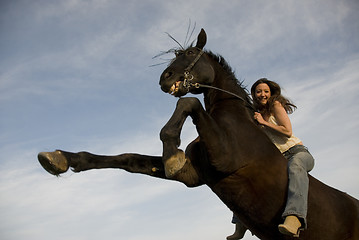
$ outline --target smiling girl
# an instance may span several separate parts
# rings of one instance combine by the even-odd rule
[[[286,206],[282,216],[285,219],[283,224],[279,224],[278,228],[281,233],[287,235],[294,237],[299,237],[299,231],[307,228],[306,215],[307,217],[307,204],[309,183],[308,172],[312,170],[314,166],[314,160],[312,156],[304,145],[301,140],[293,135],[291,122],[288,115],[294,112],[297,107],[281,94],[281,89],[278,84],[265,78],[256,81],[251,88],[251,93],[253,100],[254,108],[258,111],[254,113],[254,119],[259,123],[263,130],[276,146],[288,161],[288,190]],[[227,237],[227,240],[235,240],[242,239],[247,229],[234,214],[233,216],[232,223],[236,224],[235,233]]]
[[[299,237],[299,230],[306,228],[307,205],[309,181],[307,173],[313,169],[314,165],[314,160],[312,156],[299,138],[295,137],[292,132],[291,122],[288,115],[294,111],[296,107],[288,99],[281,95],[281,89],[278,84],[265,78],[256,81],[251,88],[251,92],[255,108],[258,112],[254,113],[254,118],[262,127],[265,132],[288,161],[288,177],[289,179],[287,200],[285,209],[282,215],[284,219],[284,223],[278,226],[280,233],[295,237]]]

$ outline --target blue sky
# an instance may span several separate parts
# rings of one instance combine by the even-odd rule
[[[160,90],[158,83],[159,77],[165,66],[148,67],[161,61],[152,57],[177,45],[164,32],[169,33],[183,44],[189,21],[196,24],[195,37],[203,26],[208,36],[207,49],[222,55],[234,69],[237,77],[249,88],[257,78],[266,77],[281,84],[285,94],[299,107],[291,117],[295,135],[301,138],[316,159],[316,166],[310,174],[327,184],[359,199],[359,165],[357,150],[359,130],[359,15],[359,2],[355,0],[284,1],[280,0],[269,1],[233,0],[223,1],[207,0],[188,2],[162,0],[134,1],[94,0],[90,1],[72,0],[45,0],[19,1],[1,0],[0,5],[0,174],[0,238],[5,240],[60,239],[90,240],[95,239],[184,239],[223,239],[233,232],[231,213],[207,187],[189,189],[180,183],[156,179],[115,169],[95,170],[76,174],[69,172],[58,178],[48,175],[37,163],[37,152],[59,149],[77,152],[82,150],[109,155],[127,152],[160,155],[162,150],[159,132],[174,110],[176,99]],[[189,120],[182,134],[183,146],[197,135]],[[247,233],[244,239],[258,239]]]

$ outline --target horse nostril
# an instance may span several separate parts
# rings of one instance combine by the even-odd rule
[[[166,72],[164,76],[166,78],[170,78],[172,76],[172,72]]]

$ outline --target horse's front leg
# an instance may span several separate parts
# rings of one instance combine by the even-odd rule
[[[162,161],[162,157],[150,156],[135,154],[123,154],[115,156],[105,156],[97,155],[86,152],[72,153],[59,150],[52,152],[42,152],[38,154],[38,160],[45,170],[54,175],[58,175],[65,172],[70,168],[75,172],[85,171],[90,169],[113,168],[118,168],[134,173],[139,173],[161,178],[166,178]]]
[[[38,160],[45,170],[52,174],[57,176],[65,172],[70,168],[75,172],[79,172],[92,169],[111,168],[116,168],[125,170],[132,173],[144,174],[153,177],[178,181],[183,183],[189,187],[195,187],[203,184],[200,180],[197,173],[190,162],[189,160],[182,170],[183,174],[179,174],[174,178],[167,178],[162,158],[163,157],[142,155],[140,154],[129,153],[113,156],[107,156],[97,155],[86,152],[75,153],[58,150],[51,152],[42,152],[38,154]],[[192,150],[199,147],[195,143],[190,145]],[[191,153],[192,158],[196,156]]]
[[[187,160],[185,154],[182,150],[178,148],[180,144],[180,134],[184,123],[187,117],[191,116],[195,125],[198,120],[198,116],[208,115],[205,111],[200,102],[197,98],[182,98],[178,100],[176,108],[172,116],[165,126],[161,129],[160,137],[163,144],[163,153],[162,157],[166,175],[168,178],[172,178],[182,169],[185,164]]]

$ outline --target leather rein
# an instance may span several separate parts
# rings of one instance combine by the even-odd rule
[[[228,94],[233,96],[241,100],[249,107],[253,110],[256,111],[252,105],[248,103],[245,99],[238,95],[226,90],[216,87],[209,85],[197,83],[193,83],[194,77],[190,72],[195,65],[203,54],[204,53],[203,49],[200,49],[200,51],[196,57],[189,66],[187,66],[184,70],[184,80],[183,85],[187,90],[187,92],[189,92],[191,87],[199,88],[204,87],[202,88],[207,88],[216,90],[221,91]]]

